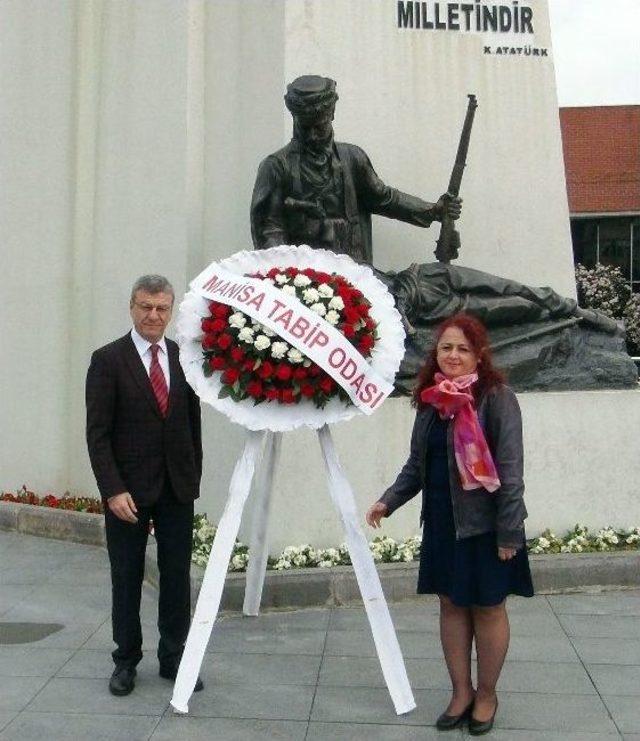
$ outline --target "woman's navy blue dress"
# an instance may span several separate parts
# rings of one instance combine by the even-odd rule
[[[514,559],[502,561],[498,558],[496,533],[492,532],[457,540],[455,530],[450,490],[447,449],[447,429],[449,422],[437,416],[430,428],[427,449],[424,524],[417,592],[442,594],[447,596],[459,607],[499,605],[509,593],[527,597],[534,595],[526,547],[519,548]]]

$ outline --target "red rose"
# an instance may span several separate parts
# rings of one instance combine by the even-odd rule
[[[209,317],[201,320],[201,327],[203,332],[210,332],[214,331],[213,326],[216,320]]]
[[[356,288],[352,288],[351,290],[351,294],[352,298],[356,299],[358,298],[362,298],[363,296],[362,292],[358,289]]]
[[[245,359],[242,365],[242,370],[247,371],[252,371],[254,366],[255,362],[253,358],[248,358],[246,359]]]
[[[217,345],[217,340],[216,335],[208,333],[204,337],[202,341],[202,347],[207,350],[213,349]]]
[[[316,279],[318,283],[328,283],[331,279],[331,275],[325,272],[321,272],[319,270],[316,274]]]
[[[288,364],[284,363],[280,363],[276,368],[276,377],[281,380],[286,381],[290,379],[292,375],[292,367]]]
[[[296,380],[302,380],[307,378],[308,374],[307,369],[302,366],[297,366],[293,372],[293,378]]]
[[[224,372],[221,379],[224,384],[233,385],[239,378],[240,374],[240,370],[235,367],[228,367]]]
[[[315,394],[315,389],[313,385],[309,383],[302,383],[300,390],[301,395],[307,397],[311,397]]]
[[[233,337],[230,335],[225,333],[218,337],[218,345],[221,349],[225,350],[229,348],[233,342]]]
[[[272,267],[267,273],[266,276],[269,278],[273,279],[279,272],[280,274],[280,269],[276,267]]]
[[[293,389],[289,388],[284,389],[280,390],[279,395],[281,402],[288,404],[295,403],[296,400],[294,394]]]
[[[247,384],[246,390],[249,395],[255,398],[259,398],[263,392],[262,382],[259,380],[253,380]]]
[[[367,330],[373,330],[376,326],[376,322],[369,316],[367,316],[365,320],[365,326]]]
[[[320,390],[324,393],[327,394],[331,393],[335,385],[333,379],[328,376],[326,376],[320,380],[319,385]]]
[[[217,318],[212,320],[210,325],[211,331],[217,333],[222,332],[227,328],[227,323],[225,319],[221,318]]]
[[[306,268],[302,270],[302,273],[308,277],[312,280],[315,280],[316,276],[316,271],[310,268]]]
[[[353,338],[355,335],[355,330],[352,324],[344,323],[340,325],[340,329],[343,335],[347,338]]]
[[[264,392],[266,399],[270,401],[278,398],[278,390],[272,387],[268,388],[264,391]]]
[[[312,377],[316,377],[322,373],[322,370],[317,364],[313,363],[312,364],[309,368],[309,375]]]
[[[243,349],[237,346],[231,347],[230,353],[231,357],[235,362],[240,363],[245,359],[245,353]]]
[[[290,266],[292,267],[288,267],[285,271],[285,274],[289,277],[294,278],[299,272],[299,271],[296,267]]]
[[[211,369],[216,371],[223,370],[226,366],[226,362],[223,356],[216,356],[209,359],[209,364]]]
[[[264,361],[260,366],[257,371],[258,375],[263,379],[268,379],[272,376],[274,372],[274,368],[273,364],[268,361]]]
[[[338,291],[338,295],[342,298],[345,303],[351,302],[352,298],[352,288],[345,284],[340,286],[337,290]]]
[[[361,353],[365,354],[369,352],[373,346],[374,346],[375,342],[374,338],[370,335],[364,335],[360,340],[358,344],[358,348]]]
[[[217,303],[211,310],[212,315],[217,318],[224,319],[230,314],[231,308],[225,304]]]
[[[370,308],[368,304],[364,303],[361,303],[357,305],[356,309],[358,312],[361,318],[363,318],[367,316]]]

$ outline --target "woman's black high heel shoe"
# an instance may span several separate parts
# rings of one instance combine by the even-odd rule
[[[451,730],[459,727],[463,722],[469,718],[473,707],[474,701],[472,701],[462,713],[458,715],[449,715],[444,713],[439,716],[436,722],[436,728],[439,730]]]
[[[469,734],[475,736],[484,735],[492,730],[498,707],[498,701],[496,698],[496,705],[493,714],[489,720],[485,721],[479,721],[473,718],[473,714],[471,713],[469,718],[468,727]]]

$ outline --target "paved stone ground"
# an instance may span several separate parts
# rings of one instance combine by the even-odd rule
[[[269,612],[256,619],[224,614],[217,626],[202,669],[206,690],[192,697],[189,716],[176,716],[169,706],[171,684],[157,676],[154,590],[145,591],[142,608],[146,649],[134,693],[126,698],[111,697],[106,686],[111,671],[110,590],[106,553],[101,549],[0,531],[0,740],[22,741],[194,740],[248,741],[271,739],[294,741],[414,741],[439,737],[464,738],[465,732],[438,733],[431,725],[448,700],[448,681],[438,641],[437,608],[433,599],[420,599],[391,606],[418,706],[413,713],[397,718],[384,686],[362,607]],[[640,590],[511,599],[512,644],[500,685],[500,710],[492,737],[502,741],[640,739]],[[37,641],[7,644],[8,623],[57,623],[65,627]]]

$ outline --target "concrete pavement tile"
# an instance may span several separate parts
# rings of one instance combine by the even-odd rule
[[[517,729],[541,731],[614,733],[616,729],[605,706],[598,697],[583,695],[498,692],[500,705],[496,719],[496,729]]]
[[[24,621],[57,622],[65,624],[101,622],[110,616],[111,604],[110,593],[98,586],[79,586],[46,584],[35,588],[28,596],[3,615],[3,619],[9,621]]]
[[[6,727],[13,718],[17,715],[18,711],[0,711],[0,731]]]
[[[82,647],[88,649],[107,650],[112,651],[115,646],[112,636],[112,627],[111,620],[107,618],[86,642]],[[159,632],[156,625],[142,622],[143,644],[143,649],[149,651],[155,652],[158,644],[159,636]]]
[[[279,685],[259,686],[225,685],[213,686],[209,685],[201,692],[193,695],[189,703],[189,714],[194,717],[233,718],[283,720],[308,720],[316,687],[310,686]]]
[[[96,623],[94,624],[74,624],[66,625],[60,630],[36,642],[25,645],[41,648],[77,649],[85,643],[100,627],[103,623]]]
[[[0,741],[73,741],[88,739],[95,741],[146,741],[159,721],[159,717],[141,716],[121,716],[93,714],[89,715],[56,713],[29,713],[21,713],[0,735]]]
[[[613,664],[640,665],[640,640],[611,638],[579,638],[575,637],[571,639],[574,647],[583,662],[597,664]]]
[[[376,656],[375,647],[370,631],[330,630],[327,634],[327,640],[325,650],[325,655],[332,656]],[[405,658],[442,658],[442,650],[440,645],[439,636],[435,633],[403,632],[398,631],[397,635]]]
[[[498,689],[513,692],[588,695],[597,694],[589,677],[583,666],[578,662],[564,663],[555,662],[551,669],[548,662],[513,661],[509,655],[509,659],[505,662],[499,682]]]
[[[114,666],[110,650],[79,649],[72,657],[57,673],[57,677],[74,678],[87,678],[107,680],[112,674]],[[158,671],[158,663],[154,653],[148,652],[137,667],[138,677],[143,678],[154,676]]]
[[[207,651],[215,653],[221,652],[242,653],[266,653],[316,655],[322,655],[326,634],[324,630],[316,630],[296,629],[274,631],[262,630],[227,629],[218,631],[214,629]]]
[[[242,684],[247,685],[316,685],[321,660],[321,656],[236,653],[238,654],[216,653],[206,655],[202,667],[202,674],[205,679],[212,681],[214,685]]]
[[[22,645],[0,646],[0,677],[30,677],[34,676],[51,677],[69,660],[74,653],[74,649],[48,648],[39,647],[32,644],[20,644]]]
[[[409,713],[401,715],[396,714],[387,689],[352,687],[346,694],[344,688],[334,687],[318,687],[311,717],[311,721],[376,724],[393,726],[402,725],[433,726],[437,717],[445,709],[450,698],[450,692],[439,690],[415,690],[414,695],[417,708]]]
[[[544,612],[542,611],[527,613],[523,611],[517,611],[511,612],[509,609],[509,619],[512,636],[541,636],[546,637],[550,636],[559,637],[564,637],[565,633],[556,616],[551,612]]]
[[[6,584],[8,585],[3,585],[0,591],[0,615],[15,606],[15,604],[27,598],[30,592],[31,592],[36,588],[35,585],[25,584]]]
[[[159,678],[145,679],[139,676],[134,690],[130,695],[123,697],[115,697],[109,693],[107,683],[104,679],[72,678],[53,678],[43,690],[29,705],[28,712],[57,712],[63,707],[68,714],[98,713],[120,715],[161,715],[168,706],[171,693],[171,684],[161,685]]]
[[[507,598],[507,608],[510,614],[522,613],[527,615],[532,614],[552,614],[552,610],[550,606],[546,595],[538,595],[528,598],[511,595]]]
[[[511,638],[509,649],[508,659],[512,661],[534,661],[566,663],[578,662],[579,660],[571,643],[566,636],[530,636],[516,635]]]
[[[377,657],[362,657],[324,656],[318,683],[323,686],[346,687],[374,687],[385,688],[385,684],[379,662]],[[406,659],[405,663],[412,689],[440,689],[447,690],[450,686],[450,682],[446,667],[442,659]]]
[[[574,614],[605,615],[616,614],[640,616],[640,590],[614,592],[610,591],[600,592],[596,594],[571,594],[549,595],[548,600],[554,612],[558,614]]]
[[[619,729],[624,733],[640,733],[640,715],[638,698],[630,696],[624,697],[617,697],[609,695],[604,695],[602,699],[606,705]]]
[[[329,624],[331,613],[329,608],[311,609],[264,612],[256,617],[233,613],[227,613],[220,616],[216,622],[216,630],[223,630],[227,629],[272,630],[305,629],[310,630],[326,630]]]
[[[630,695],[640,696],[640,666],[617,665],[609,664],[604,665],[598,664],[588,664],[587,668],[600,694],[605,695],[632,696]],[[638,699],[638,713],[640,716],[640,699]]]
[[[424,607],[411,604],[410,608],[403,605],[390,605],[392,621],[397,631],[422,632],[439,633],[439,613],[426,605]],[[329,630],[345,630],[370,631],[369,624],[364,608],[344,608],[333,610],[329,626]]]
[[[304,741],[307,728],[307,721],[279,721],[247,719],[205,718],[198,718],[166,715],[162,720],[151,737],[149,741],[175,741],[180,738],[186,741],[209,741],[213,739],[220,739],[226,741],[262,741],[269,739],[276,741]]]
[[[623,741],[640,741],[640,733],[638,734],[623,734],[622,739],[623,737]]]
[[[443,734],[434,728],[410,726],[336,723],[310,722],[307,741],[426,741],[444,738]],[[460,740],[462,736],[461,731],[452,731],[447,733],[446,737],[452,741]]]
[[[620,736],[617,732],[607,733],[593,733],[582,731],[577,732],[563,731],[558,732],[552,731],[518,730],[514,729],[500,730],[495,728],[488,737],[492,741],[619,741]],[[463,739],[473,739],[474,737],[463,731]]]
[[[640,616],[602,615],[568,615],[560,614],[559,619],[569,636],[600,638],[628,638],[637,639],[640,634]]]
[[[45,677],[0,677],[0,711],[18,711],[23,709],[45,685],[49,680]]]

